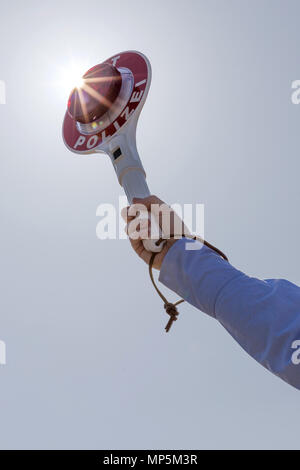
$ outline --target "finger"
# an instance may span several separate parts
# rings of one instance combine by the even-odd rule
[[[128,215],[128,211],[129,211],[131,206],[127,206],[129,207],[124,207],[121,211],[121,215],[124,221],[127,223],[124,229],[125,232],[128,236],[128,227],[130,223],[131,222],[136,219],[136,216],[130,215]]]
[[[131,234],[136,230],[138,232],[139,232],[141,228],[139,223],[135,226],[130,225],[133,220],[135,220],[133,217],[132,220],[129,220],[124,229],[125,232],[129,238],[131,238]],[[133,239],[139,239],[142,237],[133,237]]]
[[[125,228],[126,232],[130,239],[136,240],[147,239],[151,237],[151,227],[150,220],[148,219],[142,219],[138,217],[137,218],[133,218],[133,220],[129,221]]]
[[[128,222],[134,219],[136,217],[133,215],[129,215],[129,213],[131,206],[127,206],[127,207],[122,208],[121,212],[121,216],[125,222]]]
[[[123,207],[121,211],[121,216],[126,223],[127,221],[127,219],[129,206],[125,206],[127,207]]]
[[[151,209],[151,205],[154,204],[163,204],[163,201],[158,198],[158,197],[154,195],[151,195],[145,198],[133,198],[133,203],[136,204],[142,204],[149,210]]]

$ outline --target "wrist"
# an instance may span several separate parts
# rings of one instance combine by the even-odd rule
[[[156,255],[153,266],[156,269],[160,270],[165,257],[166,256],[168,252],[172,247],[179,239],[175,239],[174,238],[170,239],[167,239],[163,248],[161,252]]]

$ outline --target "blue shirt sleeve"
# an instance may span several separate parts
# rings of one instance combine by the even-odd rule
[[[300,287],[286,280],[276,279],[259,280],[248,276],[236,269],[212,250],[198,242],[183,239],[177,241],[171,248],[166,255],[161,268],[159,280],[165,285],[197,308],[218,320],[242,347],[245,351],[265,367],[285,381],[300,390]]]

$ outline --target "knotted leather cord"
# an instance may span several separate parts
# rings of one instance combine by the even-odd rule
[[[184,302],[184,299],[180,299],[174,303],[169,302],[159,289],[154,279],[153,270],[152,270],[155,258],[159,253],[152,253],[149,264],[149,270],[150,278],[155,289],[163,301],[166,312],[170,317],[165,329],[168,333],[172,325],[177,319],[179,313],[177,309],[177,305]],[[208,242],[196,236],[184,235],[184,237],[190,238],[194,240],[198,240],[199,241],[209,248],[213,250],[224,259],[228,261],[227,256],[220,250],[212,245]],[[155,244],[159,245],[165,240],[161,238]],[[169,238],[175,238],[175,235],[174,235]]]

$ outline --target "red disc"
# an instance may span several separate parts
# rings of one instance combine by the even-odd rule
[[[81,154],[90,153],[113,136],[119,129],[123,127],[146,97],[150,85],[151,77],[151,70],[150,63],[144,55],[136,51],[126,51],[113,56],[101,64],[97,65],[88,71],[83,77],[85,80],[90,73],[90,77],[94,82],[96,88],[92,88],[109,98],[109,102],[113,102],[118,95],[117,90],[121,85],[121,80],[95,81],[95,77],[101,78],[99,74],[107,73],[106,78],[119,76],[121,69],[129,70],[133,78],[133,86],[131,94],[124,106],[113,120],[99,130],[95,126],[95,132],[87,134],[82,132],[78,122],[86,123],[83,111],[71,103],[68,106],[63,125],[63,138],[66,145],[71,151]],[[90,122],[93,122],[102,117],[107,110],[108,103],[100,103],[96,98],[96,103],[91,99],[91,106],[87,109]],[[105,87],[109,87],[106,89],[97,86]],[[87,84],[92,83],[87,80]]]
[[[90,123],[98,119],[106,113],[118,96],[120,91],[122,78],[120,72],[112,65],[108,63],[102,63],[88,70],[83,77],[83,82],[82,86],[73,90],[70,95],[68,103],[68,111],[74,120],[83,123]]]

